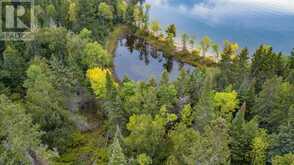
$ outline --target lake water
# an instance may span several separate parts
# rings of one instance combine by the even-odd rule
[[[170,24],[176,24],[179,33],[186,32],[197,37],[198,40],[204,36],[207,35],[221,45],[225,39],[239,43],[240,46],[247,47],[252,51],[261,44],[268,44],[272,45],[275,51],[281,51],[288,54],[294,46],[294,0],[146,0],[146,2],[151,4],[152,8],[150,12],[151,16],[151,20],[157,20],[164,26]]]
[[[189,71],[193,71],[193,67],[189,65],[181,63],[173,59],[165,57],[162,52],[155,49],[148,45],[144,40],[136,38],[130,35],[125,37],[119,41],[118,45],[115,53],[114,64],[115,73],[118,79],[121,80],[126,76],[133,80],[140,81],[144,81],[148,80],[152,77],[159,80],[161,75],[164,70],[167,70],[170,74],[170,79],[175,80],[178,75],[181,68],[184,68]]]

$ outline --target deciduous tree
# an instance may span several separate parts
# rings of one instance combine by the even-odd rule
[[[92,68],[94,69],[89,69],[87,72],[87,77],[89,80],[91,84],[91,86],[94,92],[98,98],[105,98],[107,94],[106,92],[107,92],[106,84],[107,82],[107,74],[111,74],[109,70],[105,69],[97,68]]]
[[[99,12],[104,19],[109,20],[111,21],[113,18],[113,13],[111,7],[112,6],[110,6],[106,3],[105,2],[101,2],[99,5]]]
[[[111,57],[105,49],[97,42],[86,43],[84,50],[84,55],[82,59],[82,63],[88,67],[89,68],[102,67],[109,66],[111,62]]]

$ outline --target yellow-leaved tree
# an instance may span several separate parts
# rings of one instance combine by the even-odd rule
[[[220,114],[219,115],[224,118],[228,120],[229,121],[231,121],[232,117],[232,113],[235,111],[238,106],[239,102],[238,97],[237,99],[238,95],[237,92],[233,91],[231,92],[219,92],[215,93],[214,100],[215,105],[217,109],[218,109]]]
[[[91,86],[91,87],[98,98],[105,98],[107,93],[107,83],[112,83],[111,77],[111,73],[108,69],[104,69],[97,67],[96,68],[88,69],[87,73],[87,77],[90,82]],[[112,84],[115,86],[117,86],[117,84]]]

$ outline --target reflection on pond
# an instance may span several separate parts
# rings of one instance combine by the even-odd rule
[[[187,64],[182,63],[175,60],[171,58],[167,58],[164,53],[152,47],[151,45],[147,44],[145,40],[137,38],[132,35],[128,35],[120,40],[116,49],[114,62],[115,68],[115,72],[118,78],[122,80],[124,76],[128,76],[131,80],[140,80],[144,81],[149,79],[151,77],[158,79],[160,78],[162,71],[166,70],[170,73],[170,77],[173,81],[178,76],[180,69],[184,68],[189,71],[193,71],[193,67]]]

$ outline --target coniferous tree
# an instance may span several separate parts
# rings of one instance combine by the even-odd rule
[[[267,45],[261,45],[256,51],[253,56],[251,70],[251,77],[255,79],[256,81],[256,86],[255,88],[257,93],[261,91],[262,86],[265,82],[267,79],[271,79],[272,78],[276,75],[278,76],[282,76],[281,70],[283,70],[282,65],[281,56],[273,52],[272,47],[271,47]]]
[[[183,33],[181,37],[182,37],[182,47],[183,45],[182,50],[185,51],[187,50],[187,42],[188,44],[189,37],[187,33]]]
[[[31,112],[34,123],[39,123],[41,130],[45,132],[42,137],[42,141],[47,144],[51,148],[57,148],[60,153],[64,152],[68,146],[72,139],[71,134],[73,130],[73,124],[69,117],[69,115],[65,109],[64,97],[60,91],[56,90],[56,88],[52,82],[52,74],[50,69],[44,60],[36,59],[30,66],[27,71],[27,78],[23,86],[27,89],[26,101],[26,105],[30,114]]]
[[[206,74],[206,77],[201,77],[204,75],[199,74],[197,75],[201,78],[195,82],[200,83],[198,89],[198,91],[194,91],[199,93],[197,99],[199,100],[195,104],[193,108],[195,110],[193,113],[193,121],[194,119],[193,125],[198,131],[202,132],[206,126],[208,126],[210,122],[216,119],[217,115],[215,109],[215,103],[213,99],[213,95],[214,95],[212,91],[214,82],[214,75],[209,70]]]
[[[286,154],[282,156],[277,156],[273,157],[272,162],[273,165],[293,165],[294,159],[294,154],[292,153],[288,153],[290,154]]]
[[[229,133],[229,128],[227,124],[225,119],[219,118],[217,118],[217,119],[211,122],[210,125],[205,128],[204,133],[204,138],[207,139],[208,143],[206,147],[212,149],[207,151],[206,155],[207,157],[205,161],[209,164],[227,164],[229,163],[230,155],[229,144],[230,140]]]
[[[237,67],[236,71],[237,73],[236,78],[235,82],[236,81],[237,86],[241,86],[239,85],[244,81],[246,81],[249,77],[250,68],[249,57],[249,53],[247,48],[243,49],[242,49],[237,58],[237,62],[236,63]]]
[[[166,30],[167,35],[168,34],[172,34],[173,39],[175,36],[176,38],[176,31],[177,33],[176,26],[173,24],[172,24],[168,26]]]
[[[193,128],[189,128],[183,123],[179,123],[175,128],[175,129],[170,132],[169,137],[170,141],[169,146],[170,154],[166,162],[168,164],[173,164],[171,163],[178,164],[187,164],[191,165],[195,163],[196,162],[198,162],[205,163],[207,154],[205,150],[205,142],[202,138],[199,132],[195,131]]]
[[[290,83],[294,84],[294,48],[291,53],[291,55],[287,65],[288,65],[288,72],[287,79]]]
[[[257,114],[259,120],[261,125],[263,128],[267,128],[270,132],[271,133],[277,131],[278,127],[284,122],[288,119],[288,115],[290,108],[293,103],[294,96],[293,95],[293,85],[292,85],[287,82],[283,82],[282,78],[280,78],[274,77],[274,78],[267,80],[263,86],[263,88],[258,97],[256,100],[256,103],[253,109],[255,114]]]
[[[3,53],[2,57],[3,59],[0,64],[1,64],[0,69],[1,69],[0,73],[0,81],[13,92],[17,92],[21,93],[22,89],[21,85],[25,79],[25,70],[27,66],[25,54],[24,56],[20,49],[19,51],[16,44],[11,44],[7,45]]]
[[[165,70],[162,75],[160,82],[160,85],[157,93],[158,97],[158,101],[160,106],[166,105],[164,106],[170,107],[177,102],[177,97],[176,99],[177,93],[177,91],[173,83],[170,83],[169,78],[169,73]]]
[[[192,117],[192,110],[191,105],[185,105],[181,113],[181,119],[184,124],[188,127],[191,126],[193,118]]]
[[[271,146],[270,155],[272,157],[279,155],[283,155],[285,154],[292,153],[294,150],[294,109],[294,105],[292,105],[287,115],[288,117],[288,118],[283,124],[279,126],[278,132],[272,135],[272,141],[273,141]]]
[[[32,164],[35,158],[33,154],[36,154],[39,159],[46,159],[48,158],[43,156],[48,156],[50,155],[45,155],[47,151],[46,147],[41,145],[41,137],[43,133],[39,130],[39,126],[33,123],[31,116],[32,115],[26,114],[25,110],[23,106],[17,103],[16,104],[12,102],[4,95],[0,95],[0,135],[1,139],[0,152],[0,164],[23,164],[27,165]]]
[[[193,126],[199,130],[199,131],[203,131],[206,126],[213,120],[216,119],[215,104],[214,106],[213,96],[211,92],[207,91],[203,91],[198,102],[194,108],[195,110],[195,112],[193,112],[193,116],[194,120]]]
[[[183,97],[187,95],[188,88],[189,82],[190,84],[188,77],[189,79],[189,75],[188,75],[186,70],[185,69],[181,69],[178,78],[177,76],[177,80],[175,82],[175,86],[177,89],[177,93],[179,97]]]
[[[231,141],[230,145],[231,153],[231,162],[234,164],[249,164],[250,162],[251,142],[256,135],[259,128],[258,129],[258,124],[256,119],[252,119],[252,120],[248,122],[245,120],[246,104],[244,103],[240,110],[237,113],[235,117],[232,122],[233,122],[232,126],[231,135]]]
[[[228,86],[231,85],[235,86],[235,85],[239,79],[238,74],[238,67],[240,67],[238,63],[238,59],[237,54],[239,49],[239,45],[235,43],[227,41],[225,41],[225,46],[222,54],[221,55],[221,59],[219,64],[220,66],[220,72],[221,72],[218,77],[218,84],[219,88],[223,90],[224,89]]]
[[[153,159],[154,163],[159,163],[161,159],[162,159],[166,152],[166,147],[167,143],[164,138],[165,134],[165,129],[168,123],[173,122],[178,118],[175,114],[168,113],[167,109],[163,105],[160,109],[159,113],[154,117],[148,114],[138,115],[133,115],[131,116],[127,125],[127,128],[130,132],[129,136],[128,136],[123,140],[128,148],[130,153],[134,156],[136,156],[141,153],[144,153],[151,157],[157,159]],[[140,125],[140,127],[137,126]]]
[[[122,149],[119,141],[120,131],[118,127],[117,128],[116,135],[115,135],[112,145],[110,147],[110,153],[108,165],[127,165],[127,160],[123,152],[123,149]]]
[[[288,63],[290,64],[288,64],[290,69],[294,69],[294,48],[291,53],[291,55]]]

